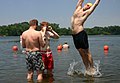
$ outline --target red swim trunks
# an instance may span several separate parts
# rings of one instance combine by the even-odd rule
[[[42,59],[44,63],[45,67],[45,69],[53,69],[54,67],[54,63],[53,59],[52,52],[51,50],[47,51],[40,51],[42,55]]]

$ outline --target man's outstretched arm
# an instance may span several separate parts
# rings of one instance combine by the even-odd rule
[[[89,10],[89,14],[90,14],[94,11],[98,4],[99,4],[100,0],[96,0]]]
[[[76,8],[77,9],[79,7],[83,8],[82,7],[82,2],[83,4],[84,0],[78,0],[78,2]]]
[[[86,20],[89,15],[94,11],[98,4],[99,4],[100,0],[96,0],[95,2],[91,7],[91,8],[85,11],[86,14],[83,19]]]

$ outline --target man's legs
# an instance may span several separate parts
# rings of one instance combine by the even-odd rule
[[[37,82],[40,82],[41,83],[43,78],[42,72],[43,73],[42,71],[37,71],[37,76],[38,74],[37,78]]]
[[[32,71],[28,71],[27,78],[28,81],[32,81],[33,79],[33,71],[31,70]]]
[[[89,66],[89,72],[90,70],[91,74],[94,74],[96,70],[94,67],[94,65],[91,53],[90,53],[89,49],[86,49],[85,52],[88,58],[89,64],[90,68]]]
[[[93,62],[92,56],[89,50],[90,49],[85,49],[85,52],[88,58],[89,64],[91,69],[92,68],[94,67]]]
[[[83,49],[82,48],[78,49],[78,50],[82,58],[84,64],[86,68],[86,70],[90,68],[94,68],[93,64],[93,60],[90,52],[89,49]]]
[[[87,72],[91,74],[89,75],[94,75],[95,71],[94,65],[93,64],[93,60],[90,52],[89,49],[80,49],[82,48],[78,49],[79,52],[82,58],[84,64]]]
[[[86,54],[84,49],[80,48],[79,50],[78,48],[78,51],[81,56],[86,69],[87,71],[89,69],[89,65],[88,58]]]
[[[49,76],[53,76],[52,69],[47,69],[47,73]]]

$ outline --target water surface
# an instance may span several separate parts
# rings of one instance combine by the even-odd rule
[[[74,61],[73,60],[77,61],[82,62],[81,58],[74,46],[73,41],[71,36],[60,36],[62,37],[58,40],[56,40],[52,39],[50,43],[51,43],[51,48],[53,52],[54,62],[53,78],[48,78],[44,79],[44,83],[84,83],[118,83],[120,82],[119,77],[120,79],[120,64],[119,66],[120,60],[120,40],[120,36],[89,36],[89,39],[90,49],[94,60],[100,60],[100,66],[102,75],[103,76],[98,78],[81,76],[77,75],[71,76],[67,75],[67,73],[70,63]],[[11,36],[9,37],[0,37],[0,83],[27,83],[26,76],[27,71],[26,68],[25,59],[25,55],[21,53],[20,47],[19,38],[18,36]],[[63,44],[65,40],[66,41],[67,41],[70,46],[70,49],[67,51],[62,50],[61,52],[58,52],[56,48],[57,48],[57,45],[61,43]],[[14,54],[12,50],[12,46],[15,45],[17,45],[19,49],[17,55]],[[103,47],[104,45],[108,45],[109,46],[109,50],[108,53],[104,53]],[[36,72],[34,76],[34,80],[36,83]],[[82,64],[81,62],[80,64]]]

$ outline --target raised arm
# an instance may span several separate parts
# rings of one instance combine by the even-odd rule
[[[48,26],[48,31],[52,32],[48,34],[50,34],[50,37],[57,39],[60,37],[52,28],[51,26]]]
[[[98,4],[99,4],[100,0],[96,0],[92,6],[91,5],[90,9],[87,10],[83,13],[86,13],[84,17],[83,18],[85,21],[89,15],[94,11]]]
[[[60,37],[54,30],[51,31],[54,35],[50,37],[57,39]]]
[[[90,14],[94,11],[98,4],[99,4],[100,0],[96,0],[95,2],[88,11],[89,11],[89,15]]]
[[[82,7],[82,2],[83,4],[84,0],[78,0],[78,2],[76,8],[77,9],[79,7],[83,8]]]

